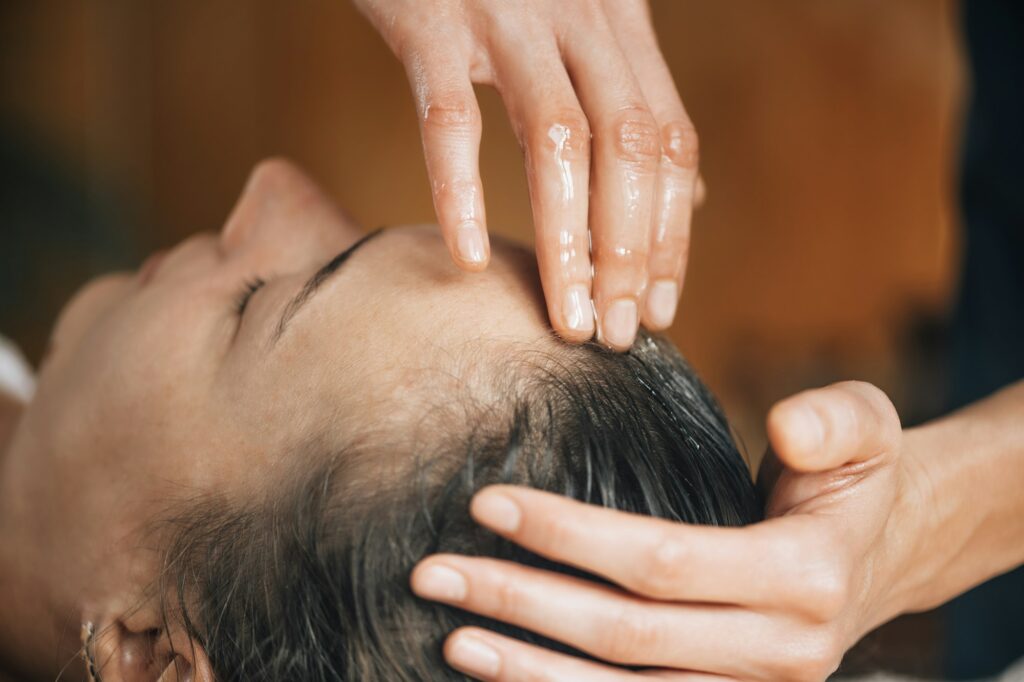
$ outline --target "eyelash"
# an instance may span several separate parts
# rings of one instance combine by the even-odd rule
[[[242,290],[236,299],[235,306],[236,314],[240,317],[243,315],[250,300],[255,293],[266,284],[266,281],[258,277],[246,282]]]

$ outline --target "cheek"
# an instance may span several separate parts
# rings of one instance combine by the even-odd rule
[[[200,408],[206,358],[198,309],[191,301],[150,295],[145,298],[129,295],[124,277],[111,277],[89,284],[67,307],[58,326],[53,352],[40,373],[38,394],[33,404],[35,428],[48,443],[58,462],[73,461],[82,465],[99,466],[109,459],[129,458],[140,461],[168,440],[171,425],[191,423]]]

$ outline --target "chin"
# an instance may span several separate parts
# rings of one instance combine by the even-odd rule
[[[79,340],[102,316],[126,298],[132,287],[133,275],[128,273],[111,273],[91,280],[81,287],[69,300],[58,315],[51,334],[48,348],[43,364],[50,364],[54,359],[65,355],[78,345]]]

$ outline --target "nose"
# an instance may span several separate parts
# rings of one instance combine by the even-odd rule
[[[221,249],[228,255],[253,246],[285,246],[304,241],[311,237],[317,240],[326,239],[334,242],[351,231],[356,239],[361,232],[351,219],[339,210],[311,179],[293,163],[285,159],[273,158],[261,162],[253,169],[238,201],[219,236]]]

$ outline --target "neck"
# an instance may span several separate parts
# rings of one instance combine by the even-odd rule
[[[22,404],[16,401],[0,390],[0,463],[5,462],[12,442],[15,429],[23,409]]]
[[[65,628],[70,623],[62,623],[47,585],[48,572],[42,561],[42,539],[35,530],[39,527],[30,517],[31,507],[28,503],[27,487],[18,475],[20,455],[18,425],[25,407],[0,391],[0,602],[4,614],[0,618],[0,682],[22,682],[55,678],[62,666],[77,648],[77,627]]]

